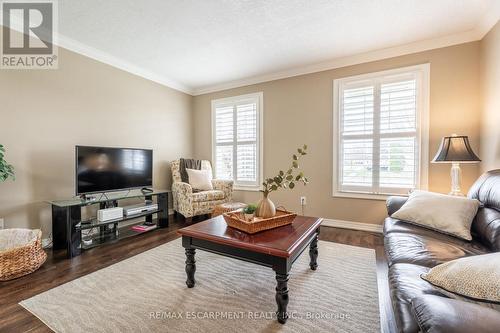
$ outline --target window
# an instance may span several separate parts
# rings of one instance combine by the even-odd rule
[[[388,194],[407,194],[409,190],[417,188],[427,188],[428,138],[429,64],[415,66],[334,80],[334,159],[333,176],[334,196],[377,198],[383,199]]]
[[[212,101],[212,157],[216,179],[232,179],[236,189],[245,190],[259,190],[262,182],[262,133],[263,93],[256,93]]]

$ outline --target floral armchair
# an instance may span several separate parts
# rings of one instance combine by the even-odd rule
[[[213,190],[194,192],[190,184],[183,182],[182,183],[180,171],[180,161],[176,160],[171,163],[171,168],[173,181],[172,188],[173,206],[174,212],[182,214],[184,217],[189,219],[194,216],[207,214],[211,214],[215,206],[219,204],[231,201],[233,188],[233,181],[229,180],[212,180]],[[211,165],[208,160],[202,160],[200,169],[212,171]]]

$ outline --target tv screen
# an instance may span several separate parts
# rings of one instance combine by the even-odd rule
[[[152,172],[153,154],[152,150],[143,149],[116,148],[81,146],[76,146],[76,194],[114,191],[135,188],[152,187]]]

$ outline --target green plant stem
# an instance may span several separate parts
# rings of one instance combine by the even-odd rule
[[[263,183],[264,187],[262,191],[266,199],[270,192],[276,191],[281,188],[288,188],[293,189],[295,186],[295,182],[301,182],[305,185],[308,183],[307,179],[301,171],[297,174],[293,174],[295,169],[300,170],[299,163],[300,159],[305,155],[306,155],[307,145],[304,145],[303,148],[297,148],[298,155],[294,154],[292,157],[293,159],[289,169],[286,172],[280,171],[277,176],[268,179]]]

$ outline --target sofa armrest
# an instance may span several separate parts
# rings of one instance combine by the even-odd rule
[[[497,332],[500,327],[500,312],[477,304],[459,300],[452,299],[434,295],[426,295],[412,299],[412,308],[414,316],[420,328],[422,333],[446,333],[450,332],[459,333],[492,333]]]
[[[390,216],[402,207],[404,203],[408,200],[408,197],[398,196],[391,196],[387,198],[386,202],[386,206],[389,217]]]
[[[213,181],[212,179],[212,184],[215,190],[220,190],[224,192],[225,196],[226,199],[231,200],[232,197],[233,187],[234,182],[231,180],[224,180],[214,179]]]

